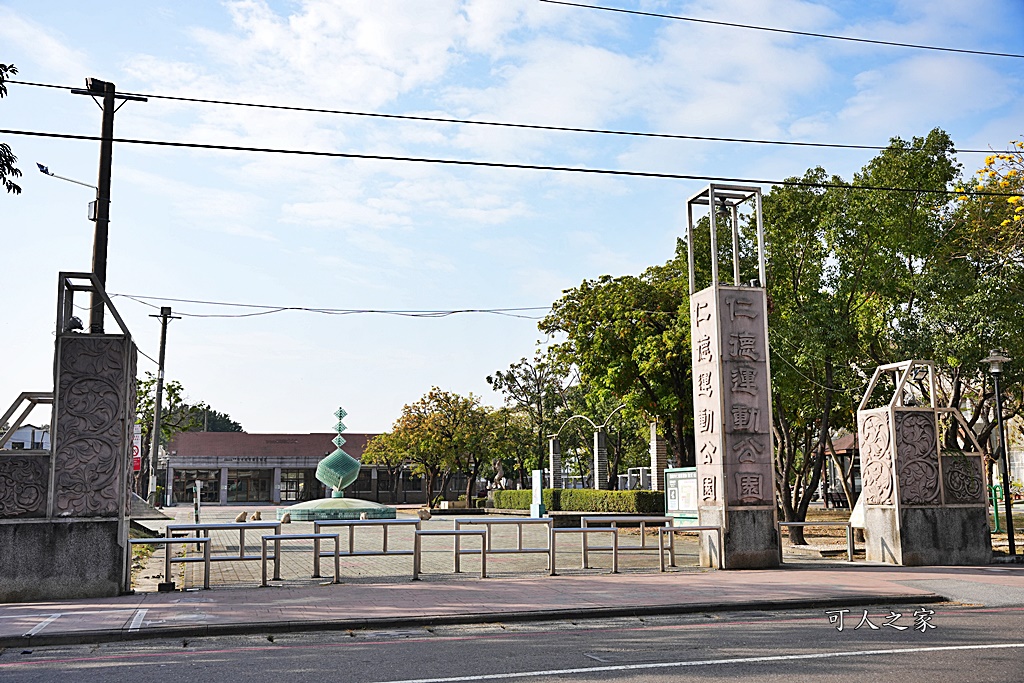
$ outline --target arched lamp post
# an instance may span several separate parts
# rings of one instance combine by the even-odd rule
[[[1000,382],[1003,364],[1011,360],[999,350],[991,350],[989,356],[981,361],[989,365],[989,371],[993,378],[996,406],[996,414],[999,445],[997,456],[1001,463],[1001,471],[1008,543],[1008,552],[1011,556],[1016,555],[1015,546],[1014,529],[1012,515],[1012,500],[1010,486],[1010,477],[1008,461],[1008,453],[1006,448],[1005,427],[1002,417],[1002,400]]]

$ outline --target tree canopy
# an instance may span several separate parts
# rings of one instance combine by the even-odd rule
[[[0,183],[9,193],[20,194],[22,188],[11,179],[22,176],[22,172],[16,166],[17,158],[13,153],[9,145],[5,143],[0,143]],[[0,98],[6,97],[8,91],[5,84],[7,77],[19,73],[15,65],[0,64]]]

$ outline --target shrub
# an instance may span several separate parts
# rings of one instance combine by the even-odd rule
[[[643,490],[613,491],[578,489],[564,489],[560,495],[561,510],[566,511],[593,512],[613,512],[627,514],[664,514],[664,499],[660,492]]]
[[[500,509],[528,510],[532,503],[532,489],[523,489],[521,490],[494,490],[494,507]],[[558,510],[559,499],[562,489],[542,489],[542,502],[547,510]]]
[[[621,491],[609,491],[582,489],[543,489],[542,500],[547,510],[552,511],[597,512],[613,512],[627,514],[664,514],[664,499],[661,492],[641,490]],[[494,507],[501,509],[513,509],[524,510],[529,509],[532,501],[532,490],[494,490]]]

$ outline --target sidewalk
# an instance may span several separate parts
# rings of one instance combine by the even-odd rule
[[[333,561],[323,562],[324,584],[309,580],[307,552],[295,553],[295,577],[283,568],[284,581],[265,588],[224,584],[209,591],[147,592],[113,598],[0,605],[0,648],[167,637],[192,637],[248,633],[267,634],[295,631],[417,627],[443,623],[473,623],[524,620],[597,618],[630,615],[789,609],[827,609],[846,606],[899,605],[910,607],[932,602],[951,601],[975,605],[1024,606],[1024,567],[1017,565],[912,568],[830,562],[794,562],[772,570],[719,571],[688,567],[660,574],[656,559],[629,565],[619,574],[608,574],[607,564],[597,563],[598,569],[582,570],[567,557],[564,572],[560,553],[559,576],[551,577],[544,571],[544,556],[525,556],[531,567],[480,580],[468,555],[462,575],[451,575],[451,551],[438,548],[432,563],[445,573],[426,573],[421,581],[410,581],[411,558],[386,558],[393,567],[387,577],[373,570],[355,576],[343,565],[340,585],[329,585]],[[260,563],[244,563],[258,574]],[[222,562],[224,569],[240,563]]]

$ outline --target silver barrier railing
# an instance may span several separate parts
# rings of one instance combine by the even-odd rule
[[[165,548],[165,563],[164,580],[169,583],[171,579],[171,562],[204,562],[204,589],[210,589],[211,538],[207,537],[156,537],[154,538],[145,538],[129,539],[130,545],[155,545],[162,544]],[[171,558],[171,545],[176,544],[192,544],[190,543],[203,544],[203,557],[195,557]],[[129,591],[131,588],[131,581],[129,577]]]
[[[284,534],[264,535],[261,540],[261,553],[262,575],[261,586],[265,588],[268,584],[267,578],[268,542],[273,541],[275,548],[275,572],[272,580],[278,581],[282,580],[279,572],[280,564],[278,560],[280,556],[280,545],[283,540],[314,540],[317,544],[320,540],[333,538],[335,542],[335,575],[332,583],[337,584],[341,583],[340,578],[340,545],[339,534],[330,534],[316,533],[314,534]],[[314,562],[319,565],[319,553],[314,553]]]
[[[549,549],[550,553],[549,562],[549,571],[551,576],[556,576],[556,541],[557,535],[565,533],[577,533],[581,534],[584,540],[592,533],[611,533],[612,537],[612,544],[610,548],[612,552],[612,573],[618,573],[618,528],[614,526],[606,527],[583,527],[561,528],[552,526],[549,531]]]
[[[653,549],[646,545],[646,525],[651,524],[657,524],[661,526],[667,526],[673,523],[674,518],[667,516],[621,515],[605,515],[601,516],[581,516],[581,527],[587,528],[594,524],[609,524],[611,528],[616,528],[621,523],[640,524],[640,546],[618,544],[618,551],[639,551]],[[612,549],[608,546],[589,546],[588,537],[584,533],[583,538],[582,561],[582,568],[589,569],[589,553],[593,551],[607,551]]]
[[[460,573],[460,558],[463,553],[460,549],[460,542],[463,537],[478,537],[481,543],[480,550],[481,561],[480,578],[486,578],[486,560],[487,550],[486,541],[487,531],[480,529],[433,529],[425,530],[419,529],[414,532],[413,580],[418,580],[421,569],[422,538],[428,536],[454,536],[454,564],[456,573]]]
[[[314,522],[314,533],[320,533],[322,528],[335,527],[348,527],[348,552],[342,551],[340,555],[347,556],[412,556],[415,550],[389,549],[389,529],[393,527],[405,527],[412,526],[416,531],[421,528],[421,520],[373,519],[369,520],[323,520]],[[382,550],[355,550],[355,528],[360,527],[378,527],[382,527]],[[328,557],[331,553],[321,553],[320,540],[314,540],[314,573],[312,578],[320,578],[320,557]]]
[[[549,518],[519,517],[504,517],[502,518],[455,518],[454,527],[457,531],[464,525],[480,525],[485,526],[486,535],[485,540],[487,554],[521,554],[542,553],[548,555],[550,563],[550,547],[524,547],[523,528],[527,525],[543,525],[549,527],[553,527],[553,520]],[[516,544],[515,548],[494,548],[492,526],[513,525],[517,526]],[[465,551],[474,554],[476,553],[472,551]],[[459,571],[458,564],[455,572]],[[550,534],[546,535],[550,539]]]
[[[782,563],[782,527],[834,526],[846,526],[847,546],[847,553],[848,561],[853,562],[855,549],[853,531],[853,527],[849,522],[831,521],[801,522],[791,522],[779,521],[778,526],[779,538],[780,542],[779,549],[779,559]]]
[[[168,525],[165,530],[165,536],[170,537],[179,532],[200,532],[209,536],[211,531],[224,531],[237,530],[239,534],[239,540],[238,555],[232,555],[211,554],[211,562],[230,561],[261,561],[261,555],[245,555],[245,530],[262,530],[271,529],[281,533],[281,522],[267,521],[253,521],[253,522],[177,524]],[[275,553],[273,558],[275,565],[275,576],[280,573],[279,546],[275,546]],[[185,561],[180,558],[175,558],[174,562]]]
[[[716,547],[718,566],[721,567],[723,534],[720,526],[667,526],[658,528],[659,561],[660,571],[665,573],[665,551],[664,540],[665,536],[669,536],[669,546],[668,550],[670,566],[675,568],[675,534],[680,533],[696,533],[706,531],[713,531],[717,532],[718,543]]]

